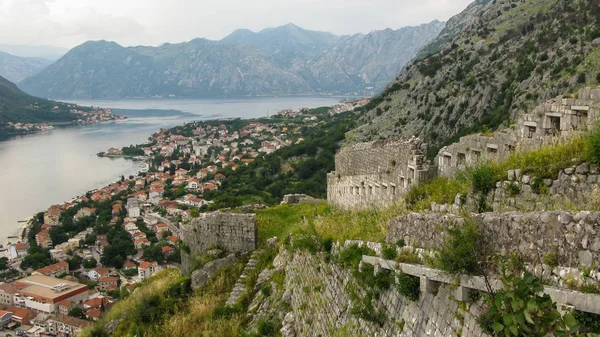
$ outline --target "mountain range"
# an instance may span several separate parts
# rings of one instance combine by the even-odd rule
[[[74,48],[61,58],[40,72],[25,79],[18,84],[20,88],[32,95],[53,98],[97,98],[164,97],[209,97],[337,94],[344,95],[368,95],[384,88],[418,52],[419,48],[436,37],[444,27],[445,23],[435,21],[416,27],[407,27],[396,30],[389,29],[363,34],[339,36],[330,33],[306,30],[292,24],[260,31],[237,30],[220,41],[195,39],[185,43],[171,44],[167,43],[157,47],[142,46],[124,47],[114,42],[104,41],[89,41]]]
[[[21,57],[6,53],[0,50],[0,76],[4,77],[4,78],[13,82],[18,82],[27,77],[37,73],[53,62],[44,58],[25,57]]]

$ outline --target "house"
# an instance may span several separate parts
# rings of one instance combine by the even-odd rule
[[[74,306],[72,302],[68,300],[63,300],[59,302],[58,307],[58,313],[62,315],[68,315],[69,312]]]
[[[195,179],[190,179],[186,182],[188,183],[186,187],[188,189],[198,189],[200,186],[199,180]]]
[[[0,284],[0,305],[5,306],[12,306],[14,305],[14,301],[13,296],[17,293],[18,289],[13,284],[7,283],[2,283],[4,284]]]
[[[118,280],[120,280],[116,277],[112,277],[108,276],[110,277],[103,277],[98,280],[97,290],[101,291],[110,290],[115,288],[118,289]]]
[[[181,168],[175,171],[175,176],[178,177],[185,177],[187,175],[188,171],[184,169]]]
[[[118,202],[112,206],[112,213],[110,213],[114,216],[118,216],[122,211],[123,207],[121,202]]]
[[[112,147],[108,149],[107,152],[108,155],[120,155],[122,154],[122,150],[121,150],[117,148]]]
[[[174,253],[176,249],[170,246],[163,246],[161,249],[164,257],[168,256]]]
[[[77,303],[88,297],[88,289],[87,285],[62,279],[41,275],[32,275],[15,281],[14,285],[18,288],[18,292],[14,296],[14,306],[29,309],[36,312],[42,312],[48,314],[55,314],[58,310],[59,302],[66,300]]]
[[[44,224],[52,225],[57,225],[59,222],[59,218],[61,213],[60,206],[61,205],[52,205],[44,214]]]
[[[86,319],[92,319],[90,320],[96,321],[100,319],[102,315],[102,310],[98,309],[91,309],[85,312]]]
[[[150,189],[150,192],[148,197],[148,201],[155,204],[158,204],[162,198],[164,192],[164,188],[160,187],[154,187]]]
[[[49,318],[46,322],[46,326],[45,328],[47,332],[53,335],[60,336],[79,336],[84,328],[90,327],[94,324],[92,322],[77,318],[69,316],[63,315],[57,315],[54,317]]]
[[[136,264],[130,260],[126,260],[123,265],[123,269],[127,270],[132,269],[133,269],[137,268]]]
[[[221,182],[225,180],[226,180],[226,176],[220,173],[217,173],[214,177],[215,180],[219,182]]]
[[[50,247],[52,243],[50,239],[49,230],[45,229],[36,234],[36,242],[40,247],[44,248],[48,248]]]
[[[208,169],[207,168],[203,168],[197,173],[197,177],[202,180],[203,179],[207,177],[208,173]]]
[[[30,321],[34,316],[32,312],[29,310],[23,308],[19,308],[12,306],[5,310],[12,314],[11,321],[17,323],[21,325],[29,325]]]
[[[172,244],[175,245],[179,242],[179,238],[178,238],[174,236],[167,236],[167,241]]]
[[[2,329],[11,322],[12,314],[12,313],[8,311],[0,310],[0,329]]]
[[[141,261],[141,262],[138,268],[138,276],[143,280],[149,278],[159,271],[159,268],[157,262],[153,262]]]
[[[151,243],[150,242],[147,238],[142,237],[134,240],[134,245],[137,250],[142,249],[145,247],[150,246]]]
[[[112,297],[103,295],[102,295],[95,297],[88,300],[83,303],[83,310],[87,312],[87,311],[95,309],[101,309],[104,307],[105,310],[108,310],[115,302],[115,301]]]
[[[69,266],[67,262],[63,261],[58,263],[51,265],[38,269],[33,272],[32,271],[32,275],[41,275],[57,277],[61,275],[69,272]]]
[[[97,268],[90,270],[88,273],[88,278],[93,281],[97,281],[101,278],[104,277],[108,277],[110,273],[109,269],[105,268]]]
[[[95,213],[95,209],[93,208],[84,207],[79,210],[74,217],[74,220],[77,220],[84,217],[89,216],[90,216]]]
[[[127,208],[128,216],[134,218],[140,217],[140,211],[139,202],[137,198],[128,198],[127,203]]]
[[[203,190],[216,190],[214,191],[218,190],[218,186],[212,183],[205,183],[203,186]]]
[[[167,224],[163,223],[158,223],[154,225],[153,226],[153,230],[158,233],[160,232],[161,233],[169,229]]]

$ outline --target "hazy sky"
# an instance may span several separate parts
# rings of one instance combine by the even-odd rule
[[[182,42],[198,37],[220,39],[238,28],[246,28],[257,31],[266,27],[273,27],[292,22],[306,29],[329,31],[336,34],[350,34],[388,28],[397,29],[404,26],[425,23],[435,19],[443,21],[463,10],[472,0],[235,0],[16,0],[0,0],[0,44],[51,45],[69,48],[89,40],[113,40],[122,45],[158,45],[164,42]]]

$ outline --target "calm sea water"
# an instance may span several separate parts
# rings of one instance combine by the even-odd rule
[[[71,101],[79,104],[113,108],[114,112],[127,115],[129,119],[112,123],[56,129],[43,133],[16,137],[0,143],[0,241],[4,242],[7,237],[15,234],[18,229],[18,222],[54,204],[61,203],[82,194],[91,189],[100,187],[116,180],[122,175],[126,176],[136,173],[139,169],[138,164],[130,160],[120,159],[99,158],[94,154],[112,147],[121,147],[145,142],[152,133],[163,127],[170,127],[194,120],[203,120],[223,118],[248,118],[261,117],[286,108],[297,109],[303,107],[331,106],[341,98],[327,97],[294,97],[286,98],[212,99],[113,100],[99,101]]]

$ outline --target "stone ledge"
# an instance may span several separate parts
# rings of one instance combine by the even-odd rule
[[[385,269],[402,272],[409,275],[422,278],[421,283],[422,285],[432,281],[442,283],[459,286],[455,292],[457,299],[463,301],[467,298],[468,290],[488,291],[487,289],[484,278],[480,276],[460,275],[456,277],[448,274],[443,271],[420,265],[407,264],[372,256],[363,255],[362,262]],[[560,305],[571,306],[580,311],[596,314],[600,314],[600,295],[587,293],[547,286],[544,286],[543,292],[549,295],[556,302]],[[494,290],[498,290],[502,288],[502,282],[497,279],[490,279],[490,285]]]

